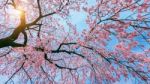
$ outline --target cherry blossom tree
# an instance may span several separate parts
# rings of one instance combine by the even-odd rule
[[[1,17],[0,26],[0,74],[9,77],[5,84],[14,82],[14,77],[20,79],[20,83],[27,84],[25,83],[38,84],[85,84],[88,79],[91,84],[111,84],[120,80],[122,78],[127,79],[133,77],[140,83],[150,83],[150,0],[0,0],[0,19]],[[82,12],[86,13],[86,18],[85,22],[87,26],[82,32],[79,32],[76,25],[69,19],[71,12]],[[115,39],[116,41],[115,43],[111,42]]]

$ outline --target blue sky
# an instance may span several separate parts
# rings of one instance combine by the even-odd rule
[[[71,17],[72,21],[77,27],[79,32],[81,32],[84,28],[85,30],[87,26],[85,22],[86,18],[86,13],[82,12],[79,13],[75,12],[70,13],[72,14]],[[113,84],[135,84],[134,81],[134,79],[132,78],[128,78],[130,79],[124,80],[122,77],[121,80]],[[112,35],[113,40],[110,41],[107,47],[108,47],[108,49],[112,50],[116,43],[117,44],[118,43],[117,38],[113,36]],[[85,82],[88,84],[90,84],[90,81]]]
[[[82,30],[87,28],[87,26],[85,22],[87,16],[85,12],[84,14],[83,10],[82,12],[77,13],[79,12],[72,12],[71,15],[71,20],[77,27],[79,32],[83,31]],[[129,76],[129,78],[125,80],[122,76],[120,79],[121,80],[113,84],[138,84],[138,83],[137,79],[131,76]],[[107,47],[109,50],[113,50],[115,46],[118,42],[117,38],[116,37],[112,35],[111,38],[113,39],[109,41]],[[150,45],[143,39],[144,40],[140,39],[143,37],[139,36],[138,37],[134,39],[139,42],[141,42],[139,43],[145,45],[145,46],[147,49],[150,48]],[[121,12],[120,14],[120,18],[123,19],[124,19],[130,15],[134,13],[130,11],[124,11],[126,12]],[[141,48],[137,47],[136,46],[133,50],[134,52],[138,52],[142,51]],[[92,5],[96,2],[92,2],[92,0],[89,0],[89,3],[92,3],[89,5]],[[133,31],[135,30],[131,28],[130,27],[128,31],[132,32]],[[137,14],[133,15],[133,19],[136,19],[137,15],[135,15]],[[90,84],[90,81],[85,82],[88,84]]]

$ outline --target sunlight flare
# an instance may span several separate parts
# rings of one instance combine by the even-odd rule
[[[12,10],[10,11],[12,15],[18,17],[16,16],[21,16],[22,15],[22,11],[14,9],[15,10]]]

